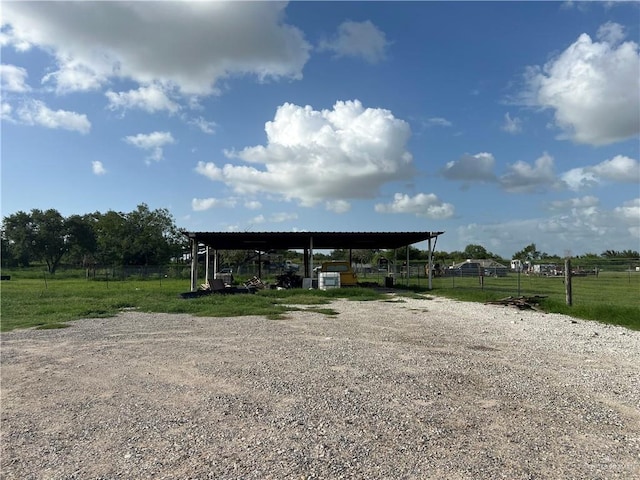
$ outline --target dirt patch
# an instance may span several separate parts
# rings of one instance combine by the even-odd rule
[[[335,301],[330,307],[340,313],[332,317],[313,311],[289,313],[286,320],[268,320],[262,317],[212,318],[126,312],[116,318],[80,320],[64,330],[18,331],[2,334],[2,447],[1,470],[3,479],[230,478],[379,478],[516,479],[549,478],[627,479],[640,478],[640,332],[511,308],[433,299],[406,299],[403,303]]]

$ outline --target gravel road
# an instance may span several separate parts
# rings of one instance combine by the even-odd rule
[[[63,330],[23,330],[1,334],[1,473],[3,479],[342,479],[640,479],[640,332],[510,307],[459,302],[441,298],[409,299],[390,297],[390,301],[358,302],[338,300],[331,305],[340,315],[328,316],[314,311],[294,312],[277,322],[260,317],[208,318],[127,311],[115,318],[78,320]]]

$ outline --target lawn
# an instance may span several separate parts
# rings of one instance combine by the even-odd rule
[[[80,275],[36,276],[17,272],[2,272],[13,276],[10,281],[1,281],[1,331],[8,331],[17,328],[58,328],[75,319],[114,316],[123,309],[132,308],[148,312],[183,313],[204,316],[224,316],[261,315],[274,319],[286,317],[286,312],[302,308],[313,309],[328,314],[334,313],[329,309],[320,307],[334,298],[341,297],[356,300],[379,300],[385,298],[383,294],[370,288],[346,288],[326,291],[312,290],[264,290],[255,295],[213,295],[186,300],[178,295],[189,290],[189,280],[160,278],[107,281],[87,280]],[[433,278],[433,291],[427,292],[427,279],[411,279],[408,285],[404,279],[396,279],[397,292],[404,295],[429,293],[467,301],[484,302],[510,296],[545,296],[541,304],[543,310],[571,315],[580,318],[624,326],[640,331],[640,273],[609,273],[603,272],[599,276],[577,277],[573,278],[573,307],[566,306],[563,279],[552,277],[531,277],[512,275],[505,277],[485,277],[482,286],[477,278]],[[365,277],[362,281],[376,281]]]
[[[434,278],[432,284],[432,293],[462,300],[487,302],[510,296],[544,296],[540,306],[547,312],[562,313],[579,318],[626,326],[640,331],[640,272],[602,272],[598,275],[572,277],[572,306],[566,305],[564,277],[531,276],[512,274],[502,277],[484,277],[482,285],[477,277],[454,277]],[[427,279],[409,281],[409,288],[426,287]],[[406,280],[398,279],[398,285],[406,284]]]

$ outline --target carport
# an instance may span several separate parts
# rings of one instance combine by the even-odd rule
[[[429,263],[428,273],[429,288],[431,288],[432,273],[432,251],[438,236],[445,232],[422,232],[184,232],[190,241],[191,259],[191,291],[196,291],[198,283],[198,253],[201,246],[205,247],[206,257],[205,264],[206,268],[205,277],[208,281],[211,277],[209,271],[211,252],[215,262],[217,250],[252,250],[257,252],[259,257],[263,253],[275,250],[304,250],[304,277],[310,277],[313,270],[313,249],[323,250],[348,249],[350,253],[354,249],[395,249],[409,246],[425,241],[429,242],[427,248]],[[217,271],[217,265],[213,265],[213,271]]]

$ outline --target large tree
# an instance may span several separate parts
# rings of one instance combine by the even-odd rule
[[[70,234],[66,219],[56,209],[49,209],[45,211],[33,208],[29,214],[21,211],[4,219],[4,223],[7,240],[22,266],[28,266],[31,261],[40,260],[46,262],[49,273],[54,273],[58,267],[62,258],[72,245],[73,238]]]
[[[95,213],[95,226],[97,241],[97,257],[99,262],[106,265],[110,264],[125,265],[156,265],[166,263],[172,258],[180,256],[185,247],[187,239],[175,225],[174,220],[170,213],[165,209],[150,210],[146,204],[140,204],[134,212],[126,213],[110,211],[104,214]]]
[[[5,254],[9,255],[18,266],[28,267],[35,258],[33,250],[34,230],[32,219],[30,214],[23,211],[19,211],[14,214],[7,216],[3,219],[3,240],[4,244],[3,253],[3,260]]]

